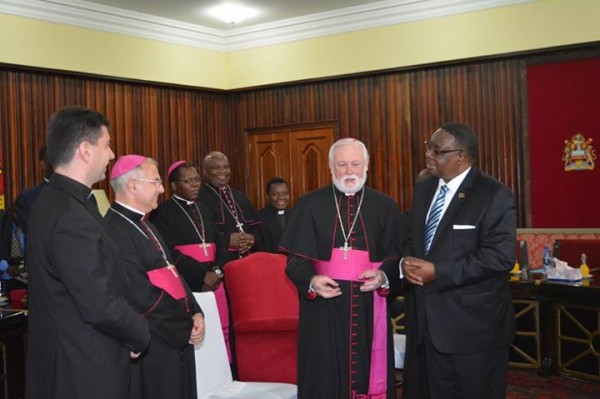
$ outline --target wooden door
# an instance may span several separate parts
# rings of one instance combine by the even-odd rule
[[[333,143],[336,129],[336,123],[319,123],[248,130],[249,166],[249,198],[258,210],[267,204],[265,189],[266,184],[272,177],[282,177],[290,184],[291,206],[295,204],[296,200],[301,196],[331,182],[328,161],[328,150]]]

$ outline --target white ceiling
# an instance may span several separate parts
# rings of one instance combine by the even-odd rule
[[[0,0],[0,13],[15,15],[172,43],[217,51],[232,51],[282,43],[432,18],[528,2],[537,0],[317,0],[69,0]],[[258,9],[259,13],[254,19],[232,25],[226,24],[208,15],[207,9],[229,1]]]
[[[226,0],[86,0],[91,3],[114,7],[202,26],[222,30],[228,30],[293,18],[322,13],[365,4],[381,2],[381,0],[245,0],[229,1],[229,3],[242,5],[257,10],[258,14],[255,18],[234,25],[230,25],[209,15],[208,10],[216,6],[226,3]],[[423,0],[412,0],[404,3],[417,3]]]

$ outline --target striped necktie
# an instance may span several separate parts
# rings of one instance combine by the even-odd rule
[[[16,258],[24,257],[23,256],[23,251],[21,246],[20,233],[20,228],[16,226],[13,230],[11,248],[11,257]]]
[[[446,194],[448,190],[447,185],[441,185],[439,193],[434,203],[430,212],[429,217],[426,224],[424,234],[424,244],[425,254],[427,255],[429,251],[432,241],[440,220],[442,211],[445,201]]]

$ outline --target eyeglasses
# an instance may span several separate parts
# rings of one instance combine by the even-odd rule
[[[177,180],[177,181],[187,185],[197,183],[199,183],[203,180],[199,177],[194,177],[196,178],[189,178],[181,180]]]
[[[160,178],[154,179],[150,179],[138,178],[134,180],[149,183],[157,187],[163,184],[163,180]]]
[[[465,151],[463,150],[465,149],[456,149],[444,150],[440,150],[436,148],[433,148],[433,144],[428,141],[424,141],[424,143],[426,151],[431,151],[437,157],[441,156],[448,153]]]

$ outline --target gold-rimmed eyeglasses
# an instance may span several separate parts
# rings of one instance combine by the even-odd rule
[[[143,182],[149,183],[157,187],[163,184],[163,180],[160,178],[154,179],[136,178],[135,180]]]
[[[448,153],[465,151],[463,150],[465,149],[457,149],[441,150],[433,146],[435,145],[428,141],[424,141],[425,149],[426,151],[430,151],[437,157],[441,156]]]

